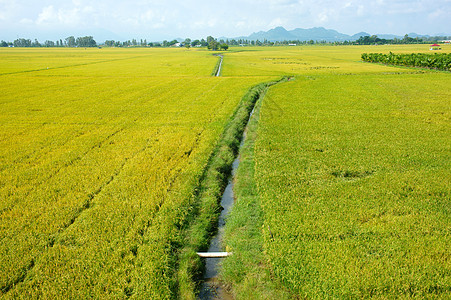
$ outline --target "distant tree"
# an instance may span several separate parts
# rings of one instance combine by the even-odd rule
[[[228,50],[229,46],[225,43],[223,43],[220,45],[220,49],[222,50],[226,50],[224,51]]]
[[[32,43],[30,39],[26,39],[20,38],[18,39],[16,39],[13,44],[15,48],[16,47],[31,47]]]
[[[191,45],[193,47],[197,47],[195,46],[200,45],[200,41],[197,39],[193,41],[192,40]]]
[[[92,36],[87,36],[83,37],[78,37],[76,41],[76,45],[80,47],[96,47],[97,45],[96,41],[94,40]]]
[[[47,47],[55,47],[55,42],[47,40],[44,42],[44,46]],[[58,44],[58,41],[57,42]]]
[[[186,38],[183,43],[183,44],[187,45],[185,44],[191,44],[191,40],[192,41],[190,38]]]
[[[207,45],[209,46],[207,46],[209,50],[211,50],[215,51],[219,49],[220,45],[217,41],[213,40]]]
[[[208,42],[203,39],[201,39],[200,43],[202,47],[204,47],[208,46]]]
[[[191,44],[190,43],[186,43],[185,46],[185,48],[189,49],[191,46]]]
[[[206,44],[210,44],[212,41],[216,41],[215,40],[212,36],[208,36],[206,42],[208,43]]]
[[[36,38],[33,43],[32,41],[31,47],[41,47],[42,46]]]
[[[115,41],[113,40],[106,40],[105,43],[105,45],[109,47],[113,47],[115,45]]]
[[[8,47],[8,43],[7,42],[2,40],[0,43],[0,47]]]
[[[66,43],[67,47],[75,47],[76,45],[76,41],[74,36],[69,36],[71,37],[68,37],[64,40],[66,40]]]

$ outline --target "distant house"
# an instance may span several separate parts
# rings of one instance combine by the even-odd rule
[[[440,45],[436,44],[434,44],[430,46],[430,50],[441,50]]]
[[[289,46],[296,46],[298,45],[294,43],[290,43]]]

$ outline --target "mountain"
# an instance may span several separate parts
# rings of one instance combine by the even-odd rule
[[[237,37],[235,40],[243,39],[246,40],[258,40],[262,41],[266,40],[274,42],[279,41],[292,41],[296,40],[303,41],[324,41],[328,42],[343,41],[355,41],[364,36],[370,36],[372,35],[366,32],[361,32],[351,35],[344,34],[332,29],[328,29],[321,27],[316,27],[307,29],[297,28],[289,31],[282,27],[277,27],[267,31],[262,31],[254,33],[248,36]],[[376,34],[379,38],[386,39],[395,39],[393,38],[401,39],[405,37],[392,34]],[[420,37],[428,38],[428,35],[421,35],[414,33],[409,33],[408,36],[413,38]]]
[[[277,27],[268,31],[262,31],[254,33],[246,37],[244,36],[236,38],[234,39],[259,40],[261,41],[266,40],[275,42],[276,41],[283,41],[294,40],[307,41],[311,40],[318,41],[325,41],[329,42],[351,40],[357,40],[360,36],[371,35],[365,32],[361,32],[352,36],[338,32],[338,31],[321,27],[316,27],[308,29],[297,28],[289,31],[282,27]]]
[[[360,32],[351,36],[351,40],[358,40],[360,37],[365,36],[372,36],[368,33],[364,32]]]
[[[387,39],[387,40],[396,38],[398,39],[402,39],[403,37],[404,36],[400,36],[392,34],[376,34],[377,37],[383,39]]]
[[[349,40],[351,36],[344,34],[338,32],[338,31],[330,29],[326,29],[322,27],[313,27],[315,28],[305,29],[298,28],[289,32],[297,37],[297,40],[305,41],[308,40],[314,40],[331,42],[336,41],[340,41]]]
[[[267,40],[272,41],[291,40],[295,40],[296,36],[287,31],[285,28],[281,27],[277,27],[266,32],[262,31],[258,32],[259,33],[254,33],[247,37],[247,39],[252,40],[260,40],[262,41],[266,39]]]

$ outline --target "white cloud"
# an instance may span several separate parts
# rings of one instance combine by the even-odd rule
[[[285,21],[284,21],[280,18],[275,18],[277,19],[273,19],[269,24],[269,27],[273,28],[276,27],[280,26],[284,26],[286,25]]]
[[[24,18],[20,20],[20,23],[23,24],[29,25],[34,24],[34,21],[31,19],[28,18]]]
[[[318,20],[322,23],[324,23],[328,21],[329,19],[329,17],[327,11],[323,11],[319,13],[318,16]]]
[[[365,7],[362,5],[358,5],[357,8],[357,12],[356,12],[359,17],[360,15],[360,17],[365,15]]]
[[[52,25],[52,26],[59,25],[67,27],[75,27],[88,24],[97,24],[96,15],[96,10],[93,6],[87,5],[89,6],[77,7],[69,6],[57,8],[53,5],[45,6],[38,15],[36,21],[37,25],[47,26]]]
[[[249,34],[256,31],[267,30],[282,25],[287,29],[321,26],[338,30],[350,34],[360,31],[366,31],[370,33],[388,32],[394,30],[411,32],[418,31],[431,34],[451,30],[451,0],[347,0],[343,1],[327,0],[204,0],[187,0],[183,1],[165,0],[130,0],[126,1],[112,0],[43,0],[39,1],[29,0],[0,0],[0,35],[4,32],[11,32],[14,36],[19,28],[30,28],[29,20],[34,20],[36,30],[46,31],[50,28],[60,28],[67,31],[91,28],[102,28],[131,37],[153,38],[151,36],[164,35],[167,39],[180,36],[201,37],[205,35],[226,36],[230,37]],[[402,32],[392,32],[396,34],[402,34]]]
[[[241,29],[241,28],[245,28],[246,26],[246,22],[244,21],[239,21],[235,23],[235,27]]]
[[[38,24],[42,24],[51,21],[55,21],[53,20],[57,19],[57,13],[54,8],[53,5],[49,5],[51,6],[44,7],[41,12],[42,13],[39,13],[36,23]]]
[[[142,14],[141,13],[141,17],[140,17],[142,21],[146,22],[154,20],[154,19],[156,16],[155,12],[152,10],[148,10]]]

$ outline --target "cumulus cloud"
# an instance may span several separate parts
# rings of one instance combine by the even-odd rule
[[[20,23],[23,24],[29,25],[34,24],[34,21],[31,19],[28,18],[24,18],[20,20]]]
[[[56,7],[55,5],[51,5],[43,7],[36,19],[36,24],[39,25],[46,26],[50,25],[52,26],[56,26],[60,25],[66,27],[75,27],[90,24],[97,24],[96,10],[93,6],[89,5],[82,6],[80,1],[73,1],[74,5],[70,6]]]
[[[52,4],[51,6],[45,7],[43,8],[41,12],[42,13],[39,13],[36,23],[38,24],[42,24],[50,21],[54,21],[57,17],[57,14]]]
[[[281,26],[285,26],[286,24],[284,20],[281,19],[283,18],[276,18],[274,19],[269,23],[269,27],[273,28],[276,27]]]
[[[350,34],[360,31],[375,33],[397,30],[391,33],[400,34],[405,30],[430,33],[447,31],[451,26],[449,15],[451,10],[451,0],[347,0],[343,1],[327,0],[205,0],[187,0],[183,1],[165,0],[130,0],[126,1],[112,0],[46,0],[42,1],[24,0],[0,0],[0,29],[12,32],[34,20],[36,29],[41,30],[52,27],[64,28],[68,30],[72,28],[103,28],[129,36],[149,37],[163,35],[169,38],[177,36],[199,37],[206,34],[232,36],[245,35],[258,30],[267,30],[281,25],[288,29],[321,26],[338,30]]]

